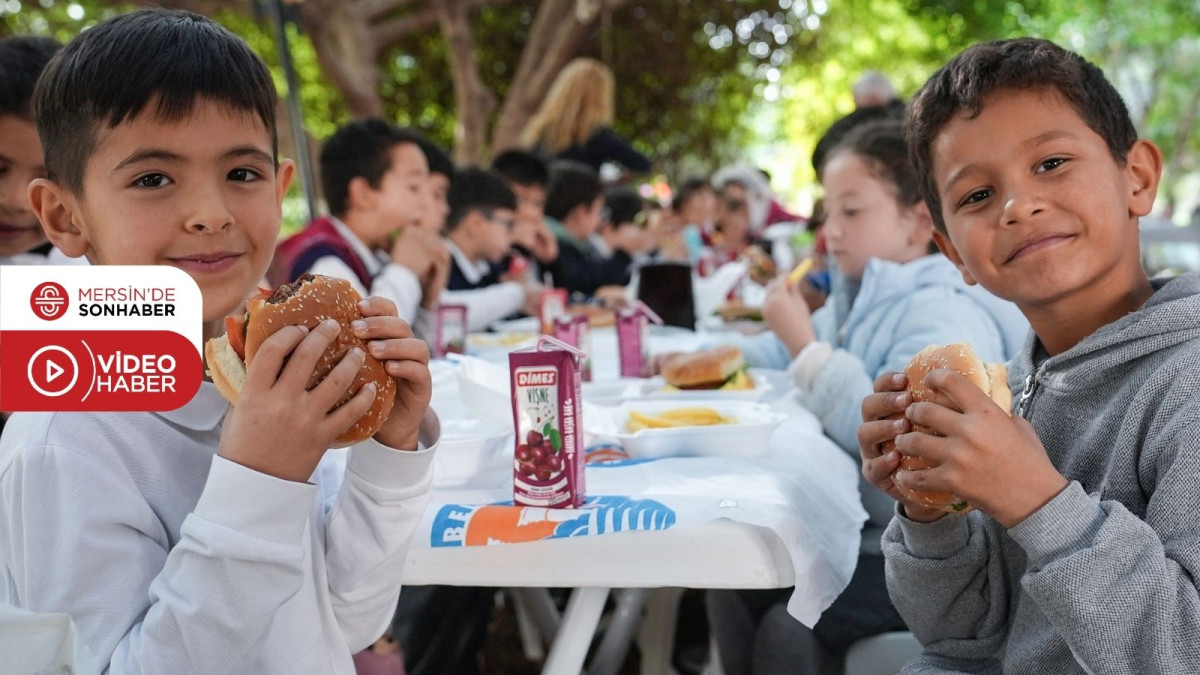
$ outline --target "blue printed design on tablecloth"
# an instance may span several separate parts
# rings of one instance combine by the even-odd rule
[[[632,530],[664,530],[676,525],[676,514],[673,509],[655,500],[630,498],[622,496],[592,496],[580,509],[558,509],[514,505],[510,502],[481,505],[443,505],[434,516],[430,541],[432,547],[446,547],[502,544],[593,535]]]

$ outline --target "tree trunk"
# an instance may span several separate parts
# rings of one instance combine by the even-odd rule
[[[495,96],[483,82],[479,72],[474,41],[470,28],[469,9],[465,0],[443,0],[437,4],[438,20],[444,37],[447,43],[453,86],[456,113],[454,159],[458,164],[474,164],[483,162],[485,158],[483,154],[487,139],[487,127],[490,116],[496,106]]]
[[[313,43],[316,54],[323,70],[343,96],[352,114],[356,117],[380,116],[383,112],[382,100],[379,94],[378,48],[372,34],[368,16],[359,3],[336,0],[307,0],[299,5],[300,20]]]
[[[492,135],[491,150],[493,155],[519,145],[519,136],[528,120],[533,116],[557,75],[570,60],[578,55],[601,13],[599,9],[604,6],[615,8],[623,4],[624,0],[543,0],[540,4],[508,94],[501,109],[500,116]]]

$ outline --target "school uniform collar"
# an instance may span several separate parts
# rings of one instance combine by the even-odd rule
[[[357,237],[355,233],[343,222],[335,216],[330,215],[329,220],[337,232],[350,246],[353,251],[363,262],[367,269],[369,276],[374,277],[378,274],[387,260],[385,260],[383,254],[375,252]]]
[[[476,262],[469,259],[451,239],[445,237],[444,241],[456,264],[467,282],[472,285],[477,285],[491,270],[491,266],[485,262]]]
[[[212,382],[204,381],[201,385],[195,396],[186,404],[176,410],[153,413],[172,424],[196,431],[207,431],[216,429],[221,423],[230,406]]]

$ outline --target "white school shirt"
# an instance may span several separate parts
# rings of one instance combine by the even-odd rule
[[[374,643],[392,621],[410,540],[428,500],[433,456],[440,434],[438,419],[430,410],[422,422],[420,452],[396,451],[369,440],[349,449],[345,471],[333,476],[322,465],[310,483],[286,482],[216,456],[226,402],[207,381],[188,405],[166,413],[16,413],[0,437],[0,601],[36,612],[65,612],[72,616],[89,650],[114,673],[327,673],[355,675],[351,655]]]
[[[467,307],[468,331],[475,332],[486,330],[491,324],[521,310],[524,304],[525,292],[521,284],[514,281],[507,281],[476,289],[460,290],[443,290],[439,299],[439,304],[463,305]],[[478,264],[471,260],[449,239],[443,239],[456,263],[469,283],[476,284],[489,270],[486,264]]]
[[[337,256],[331,255],[319,258],[308,272],[346,279],[364,297],[375,295],[387,298],[396,304],[399,317],[409,323],[421,335],[425,330],[418,330],[418,326],[425,327],[432,325],[432,313],[421,308],[420,304],[423,294],[419,280],[414,272],[408,268],[392,261],[382,252],[373,251],[364,243],[337,217],[328,216],[338,234],[348,243],[352,250],[363,263],[372,280],[370,289],[364,288],[355,272]]]

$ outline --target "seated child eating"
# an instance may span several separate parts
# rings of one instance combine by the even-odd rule
[[[902,672],[1200,673],[1200,530],[1197,526],[1200,466],[1200,279],[1195,274],[1149,280],[1140,262],[1138,222],[1154,205],[1163,159],[1156,145],[1139,139],[1121,97],[1096,66],[1048,41],[1025,38],[975,45],[954,58],[927,82],[910,105],[908,139],[941,247],[967,280],[1017,304],[1034,331],[1008,367],[1013,406],[1011,418],[965,377],[947,370],[934,370],[923,381],[949,403],[912,402],[903,374],[883,373],[863,403],[859,440],[866,478],[895,496],[905,489],[952,492],[976,508],[966,515],[951,515],[903,499],[883,538],[889,593],[925,651]],[[900,453],[924,459],[931,468],[897,471]],[[894,437],[895,449],[880,448]]]
[[[393,617],[406,550],[428,498],[439,422],[429,409],[428,351],[385,299],[371,298],[360,303],[361,323],[345,329],[330,320],[309,331],[291,325],[268,337],[249,366],[238,403],[231,409],[211,382],[205,382],[191,401],[171,413],[16,413],[0,441],[0,601],[37,612],[67,612],[89,650],[112,672],[187,673],[354,673],[351,654],[375,642]],[[204,338],[223,334],[223,317],[237,309],[263,275],[273,254],[293,164],[276,160],[275,85],[265,65],[242,40],[209,19],[185,12],[143,10],[104,21],[80,34],[49,64],[36,92],[35,113],[49,177],[33,182],[30,201],[50,240],[66,254],[100,265],[168,265],[187,271],[202,291]],[[312,368],[339,331],[353,329],[397,383],[395,403],[377,435],[350,448],[344,471],[314,473],[328,446],[370,407],[376,389],[369,384],[336,409],[364,358],[363,349],[351,350],[323,382],[306,391]]]

